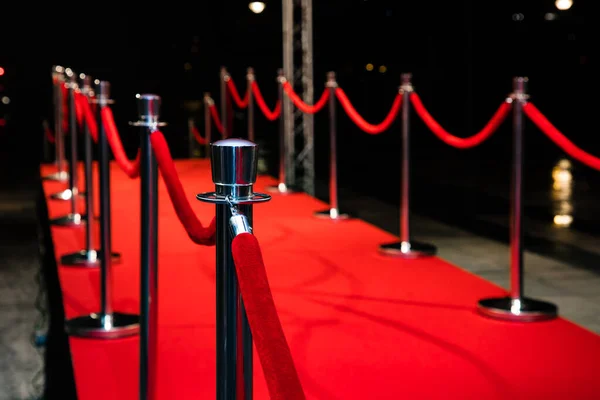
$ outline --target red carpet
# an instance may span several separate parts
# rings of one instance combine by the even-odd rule
[[[271,202],[255,206],[255,232],[261,244],[278,311],[308,399],[478,399],[598,399],[600,395],[600,337],[565,320],[525,324],[500,322],[477,315],[475,308],[479,298],[504,295],[505,291],[440,259],[406,261],[377,255],[377,244],[395,239],[390,235],[360,220],[334,222],[312,218],[313,211],[325,208],[321,202],[302,194],[275,197]],[[215,399],[215,327],[214,248],[194,245],[178,221],[161,180],[159,217],[159,399]],[[70,342],[79,400],[132,400],[138,397],[138,338],[103,341],[71,338]],[[122,253],[123,263],[115,267],[115,309],[137,313],[139,300],[139,180],[131,180],[113,164],[112,169],[113,249]],[[99,310],[99,272],[61,266],[59,273],[68,318]],[[194,200],[196,193],[213,190],[208,161],[177,161],[177,168],[193,207],[205,225],[214,217],[214,207]],[[51,228],[57,257],[83,246],[84,231],[55,227]],[[267,399],[267,391],[258,358],[255,354],[255,399]],[[68,202],[49,201],[50,218],[62,215],[68,212]],[[65,187],[61,184],[46,181],[43,186],[47,195]],[[266,177],[258,182],[256,192],[275,181]]]

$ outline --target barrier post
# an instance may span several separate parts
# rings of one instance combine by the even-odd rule
[[[247,73],[247,85],[248,101],[247,112],[248,134],[248,140],[253,142],[255,141],[254,132],[254,102],[252,88],[252,84],[255,80],[254,68],[248,66]]]
[[[225,67],[221,67],[220,74],[220,105],[221,113],[220,111],[221,122],[223,130],[222,134],[223,138],[228,138],[229,136],[228,112],[227,108],[227,98],[228,94],[227,89],[227,82],[230,78],[230,77]]]
[[[412,73],[403,73],[401,77],[400,93],[402,94],[402,145],[401,168],[400,222],[400,240],[397,242],[382,244],[379,248],[380,253],[387,255],[409,258],[415,258],[431,256],[436,254],[437,248],[430,244],[413,241],[411,240],[410,225],[410,186],[411,174],[410,151],[410,95],[414,89],[412,85]]]
[[[282,194],[294,193],[295,189],[289,186],[287,182],[286,165],[287,144],[285,132],[285,119],[283,111],[279,118],[279,163],[278,184],[276,185],[266,187],[267,192],[274,192]],[[283,69],[278,69],[278,75],[277,79],[278,85],[278,100],[283,108],[284,94],[283,84],[287,81],[284,75]]]
[[[204,114],[205,136],[206,143],[205,148],[205,155],[204,153],[205,158],[210,158],[210,147],[212,131],[211,118],[210,107],[214,105],[214,101],[211,97],[209,92],[204,92]]]
[[[249,229],[252,224],[252,204],[271,200],[269,195],[253,192],[253,185],[257,179],[258,147],[255,143],[242,139],[224,139],[211,144],[211,158],[212,178],[215,185],[215,192],[197,194],[197,200],[216,204],[216,289],[217,395],[217,400],[252,400],[252,337],[238,285],[231,249],[231,241],[237,231],[242,228]],[[243,379],[237,375],[239,363],[243,365],[244,392],[240,398],[236,390],[238,379]],[[246,217],[248,225],[234,218],[234,222],[230,227],[230,221],[238,211]],[[242,360],[238,359],[238,345],[243,347],[241,354]],[[243,326],[238,330],[238,315]],[[238,338],[238,331],[241,331],[242,337]]]
[[[140,165],[141,189],[141,259],[140,343],[139,400],[148,400],[156,398],[156,369],[158,300],[158,266],[157,262],[158,250],[158,172],[156,160],[152,150],[150,135],[160,126],[167,125],[159,121],[161,97],[153,94],[137,95],[139,120],[131,124],[140,127],[141,152]]]
[[[110,152],[105,130],[101,118],[101,109],[113,102],[109,98],[109,83],[105,81],[96,81],[97,86],[96,90],[98,109],[97,119],[98,123],[98,146],[100,202],[100,286],[100,312],[74,318],[66,322],[66,330],[69,335],[73,336],[102,339],[114,339],[134,335],[139,332],[139,316],[131,314],[122,313],[113,311],[112,302],[112,265],[120,260],[119,253],[112,253],[111,231],[110,184]]]
[[[77,137],[78,131],[77,127],[76,104],[76,93],[79,89],[75,74],[69,67],[65,71],[68,78],[69,108],[70,142],[69,182],[69,188],[61,192],[53,194],[50,197],[55,200],[66,200],[70,201],[70,213],[62,217],[53,219],[49,222],[54,225],[69,227],[78,227],[85,223],[87,217],[79,212],[79,197],[85,195],[79,192],[78,167],[78,152]]]
[[[55,149],[55,163],[57,168],[56,172],[46,176],[42,179],[55,181],[66,182],[70,179],[65,167],[65,150],[63,126],[63,97],[62,88],[65,84],[64,69],[62,66],[55,65],[52,69],[53,91],[54,119]]]
[[[330,150],[330,160],[329,205],[329,209],[321,211],[315,213],[315,216],[322,218],[337,219],[347,219],[351,217],[347,214],[339,212],[338,195],[337,172],[337,141],[336,137],[337,133],[336,114],[336,88],[338,87],[335,72],[329,72],[327,75],[327,80],[326,87],[330,89],[329,104],[329,116]]]
[[[501,298],[491,298],[480,300],[478,304],[480,313],[496,319],[521,322],[530,322],[556,318],[558,310],[554,304],[525,297],[523,286],[524,281],[523,270],[523,178],[524,150],[523,135],[524,131],[523,118],[523,106],[528,100],[527,87],[528,77],[514,77],[513,82],[513,92],[510,97],[513,104],[513,156],[510,243],[510,291],[509,296]]]

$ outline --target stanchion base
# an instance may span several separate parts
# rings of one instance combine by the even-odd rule
[[[406,258],[417,258],[434,256],[436,254],[437,250],[435,246],[429,244],[417,242],[395,242],[380,245],[379,250],[381,254]]]
[[[54,200],[58,200],[65,201],[70,200],[72,197],[72,193],[71,189],[65,189],[63,191],[49,195],[50,199]],[[85,193],[83,192],[78,192],[77,195],[79,197],[85,197]]]
[[[284,183],[280,183],[277,185],[269,186],[265,187],[265,191],[272,193],[287,194],[298,193],[299,191],[295,188],[291,186],[289,186]]]
[[[69,227],[78,227],[83,226],[87,217],[86,215],[78,214],[68,214],[68,215],[50,220],[50,224],[53,225]]]
[[[351,218],[349,214],[341,213],[340,213],[338,209],[330,208],[332,209],[329,209],[317,212],[314,213],[314,216],[318,218],[337,220],[344,220],[349,219]]]
[[[100,250],[81,250],[81,251],[74,253],[69,254],[62,256],[60,261],[61,265],[65,266],[80,267],[91,268],[100,266],[101,254]],[[121,257],[119,253],[112,253],[112,264],[120,263]]]
[[[514,299],[509,296],[504,298],[492,298],[480,300],[478,304],[478,309],[481,314],[489,317],[508,321],[523,322],[530,322],[547,320],[556,318],[558,314],[558,308],[554,304],[528,298]]]
[[[56,181],[61,182],[65,182],[69,180],[69,176],[68,172],[64,171],[60,172],[56,172],[46,176],[42,177],[42,180]]]
[[[96,313],[85,316],[77,317],[66,321],[65,328],[68,335],[87,338],[102,339],[115,339],[135,335],[139,333],[139,315],[115,313],[109,316],[104,316]]]

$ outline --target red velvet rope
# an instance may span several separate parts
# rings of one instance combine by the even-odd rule
[[[163,135],[160,131],[153,131],[150,137],[151,143],[156,159],[158,166],[177,216],[192,241],[197,244],[206,245],[215,245],[216,219],[214,216],[208,227],[204,227],[197,217],[190,205],[186,197],[183,187],[179,178],[167,143]]]
[[[247,107],[249,102],[249,92],[250,91],[246,90],[244,99],[242,99],[234,83],[232,78],[230,77],[226,82],[228,88],[230,93],[231,93],[232,97],[236,104],[239,108],[243,109]]]
[[[112,111],[109,107],[101,107],[101,116],[103,125],[106,131],[107,139],[112,150],[117,163],[129,178],[133,179],[138,177],[140,172],[140,157],[141,153],[139,149],[135,160],[131,161],[128,159],[123,147],[113,116]]]
[[[196,141],[201,145],[205,145],[207,144],[207,140],[203,137],[202,136],[200,132],[196,127],[197,126],[192,126],[192,132]]]
[[[218,110],[214,104],[209,104],[209,109],[211,116],[218,131],[222,136],[223,133],[223,128],[219,114]]]
[[[232,253],[235,265],[240,289],[255,344],[260,360],[268,388],[271,400],[305,400],[305,395],[297,373],[289,347],[274,303],[258,241],[252,234],[244,233],[235,237],[232,242]]]
[[[83,116],[84,118],[82,103],[82,94],[78,92],[75,92],[75,107],[76,119],[79,126],[81,127],[81,126],[83,122]]]
[[[523,107],[524,112],[541,131],[545,134],[557,145],[565,152],[582,163],[594,169],[600,170],[600,158],[599,158],[588,153],[578,147],[559,131],[532,103],[528,102]]]
[[[45,137],[50,144],[54,144],[55,142],[55,137],[51,129],[46,125],[45,124],[44,129]]]
[[[402,95],[398,93],[395,98],[388,114],[382,122],[376,125],[371,124],[362,118],[353,106],[344,91],[340,88],[336,88],[335,91],[336,95],[340,102],[340,103],[352,121],[360,128],[367,133],[372,134],[377,134],[381,133],[389,128],[396,118],[401,107],[402,101]]]
[[[314,105],[306,104],[295,92],[290,83],[287,81],[283,83],[283,88],[287,95],[291,99],[295,106],[303,112],[310,114],[314,114],[321,110],[327,103],[330,94],[330,90],[326,87],[320,98]]]
[[[281,105],[279,99],[277,102],[273,111],[270,110],[265,101],[261,93],[258,85],[256,81],[252,81],[252,89],[256,102],[263,113],[268,120],[273,121],[280,117],[281,109]]]
[[[513,105],[505,101],[501,104],[490,120],[481,131],[470,137],[466,138],[461,138],[453,135],[445,130],[438,122],[434,120],[430,113],[426,110],[417,93],[411,92],[410,97],[416,112],[431,131],[440,139],[447,144],[456,148],[465,149],[471,148],[479,145],[490,137],[497,129],[505,119],[511,110]]]
[[[60,87],[62,94],[63,122],[62,120],[63,127],[63,131],[66,134],[70,133],[69,132],[69,92],[65,84],[63,82],[60,86]]]
[[[85,123],[89,130],[89,132],[94,142],[97,142],[98,134],[98,128],[96,120],[93,113],[92,108],[87,97],[82,94],[78,94],[77,98],[79,99],[81,105],[80,105],[83,121],[84,119]]]

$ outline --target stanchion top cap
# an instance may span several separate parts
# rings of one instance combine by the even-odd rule
[[[140,94],[136,95],[137,99],[139,116],[141,120],[156,121],[160,115],[161,97],[157,95],[153,94]]]
[[[213,181],[216,185],[239,186],[248,186],[256,183],[257,171],[257,159],[258,145],[248,140],[232,138],[216,141],[211,144],[211,159],[212,177]]]

